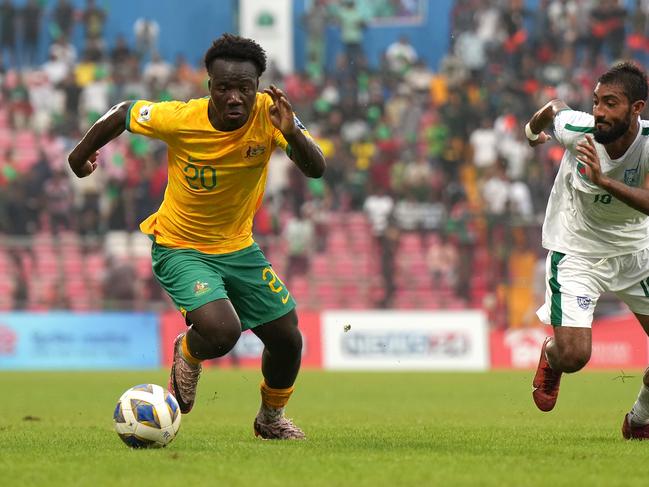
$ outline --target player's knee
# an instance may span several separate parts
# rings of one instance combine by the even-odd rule
[[[576,372],[582,369],[588,362],[590,358],[590,350],[584,350],[574,350],[564,353],[560,355],[560,362],[562,371],[569,373]]]
[[[302,356],[301,355],[303,344],[303,339],[301,333],[298,328],[297,323],[287,335],[286,346],[288,349],[288,351],[298,356]]]
[[[285,324],[274,329],[272,335],[268,335],[261,337],[264,344],[270,353],[275,353],[287,357],[293,357],[297,358],[301,357],[303,342],[302,336],[297,326],[297,320],[295,323]]]
[[[298,327],[298,319],[296,313],[291,313],[286,317],[286,321],[281,328],[282,332],[282,340],[279,342],[286,348],[286,352],[296,354],[294,355],[300,356],[302,351],[303,341],[302,335]]]
[[[241,334],[241,323],[237,320],[230,320],[228,321],[215,319],[211,319],[194,325],[199,329],[201,337],[204,341],[208,349],[209,358],[218,358],[228,353],[236,344]]]
[[[238,323],[231,326],[220,326],[218,332],[207,338],[210,344],[215,358],[220,357],[228,353],[235,346],[241,335],[241,329]]]

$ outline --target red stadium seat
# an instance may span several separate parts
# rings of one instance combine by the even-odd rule
[[[419,234],[411,233],[404,233],[399,237],[398,251],[399,255],[409,255],[413,253],[421,254],[422,250],[421,242],[421,238]]]
[[[94,253],[88,254],[85,258],[85,266],[86,274],[89,278],[96,279],[101,278],[105,270],[105,256],[101,253]]]
[[[339,307],[339,295],[337,287],[334,284],[323,282],[314,287],[314,304],[320,309],[331,309]]]
[[[352,233],[361,233],[366,235],[370,235],[370,225],[365,214],[361,212],[351,212],[345,216],[345,220],[347,224],[348,230]]]
[[[288,287],[295,300],[299,303],[303,305],[309,303],[310,287],[306,277],[298,276],[294,277],[288,285]]]
[[[66,276],[73,275],[81,275],[84,271],[83,261],[80,259],[67,259],[63,261],[63,271]]]
[[[322,278],[328,276],[330,273],[330,269],[329,258],[327,254],[317,254],[313,255],[310,261],[310,274],[315,277]]]
[[[135,267],[138,277],[145,279],[151,278],[153,272],[152,267],[151,258],[147,256],[148,257],[139,257],[135,258]]]
[[[13,134],[11,130],[5,127],[0,127],[0,149],[4,150],[12,146],[13,142]]]
[[[37,253],[36,260],[36,272],[42,276],[46,276],[51,277],[58,275],[59,271],[59,260],[55,254],[47,251],[41,251]]]
[[[347,253],[349,246],[346,233],[338,228],[334,229],[331,229],[331,232],[328,237],[327,242],[327,247],[329,252],[338,253]]]
[[[332,275],[337,278],[344,281],[353,280],[358,280],[359,277],[357,263],[351,255],[347,254],[343,254],[332,259]]]

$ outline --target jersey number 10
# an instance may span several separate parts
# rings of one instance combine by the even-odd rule
[[[595,203],[610,204],[612,200],[612,196],[609,194],[604,193],[606,194],[596,194],[595,197],[594,201]]]

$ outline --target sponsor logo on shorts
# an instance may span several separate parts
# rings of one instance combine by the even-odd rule
[[[193,291],[196,296],[198,296],[204,294],[209,291],[210,291],[210,288],[209,283],[206,282],[196,281]]]
[[[588,309],[592,302],[591,298],[583,296],[578,296],[577,299],[577,303],[580,308],[584,310]]]

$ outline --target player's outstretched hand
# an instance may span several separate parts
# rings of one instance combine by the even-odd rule
[[[78,177],[85,177],[91,174],[96,170],[97,166],[97,159],[99,155],[99,151],[94,152],[88,159],[80,168],[76,173]]]
[[[270,115],[271,121],[275,127],[281,131],[285,135],[290,135],[296,132],[298,129],[295,123],[292,107],[286,96],[282,90],[273,85],[269,85],[271,86],[263,91],[269,95],[273,101],[273,105],[270,108]]]
[[[586,135],[584,139],[577,144],[576,149],[578,153],[577,160],[586,166],[586,176],[595,184],[600,185],[604,176],[601,171],[601,166],[600,162],[593,139],[591,135]]]

